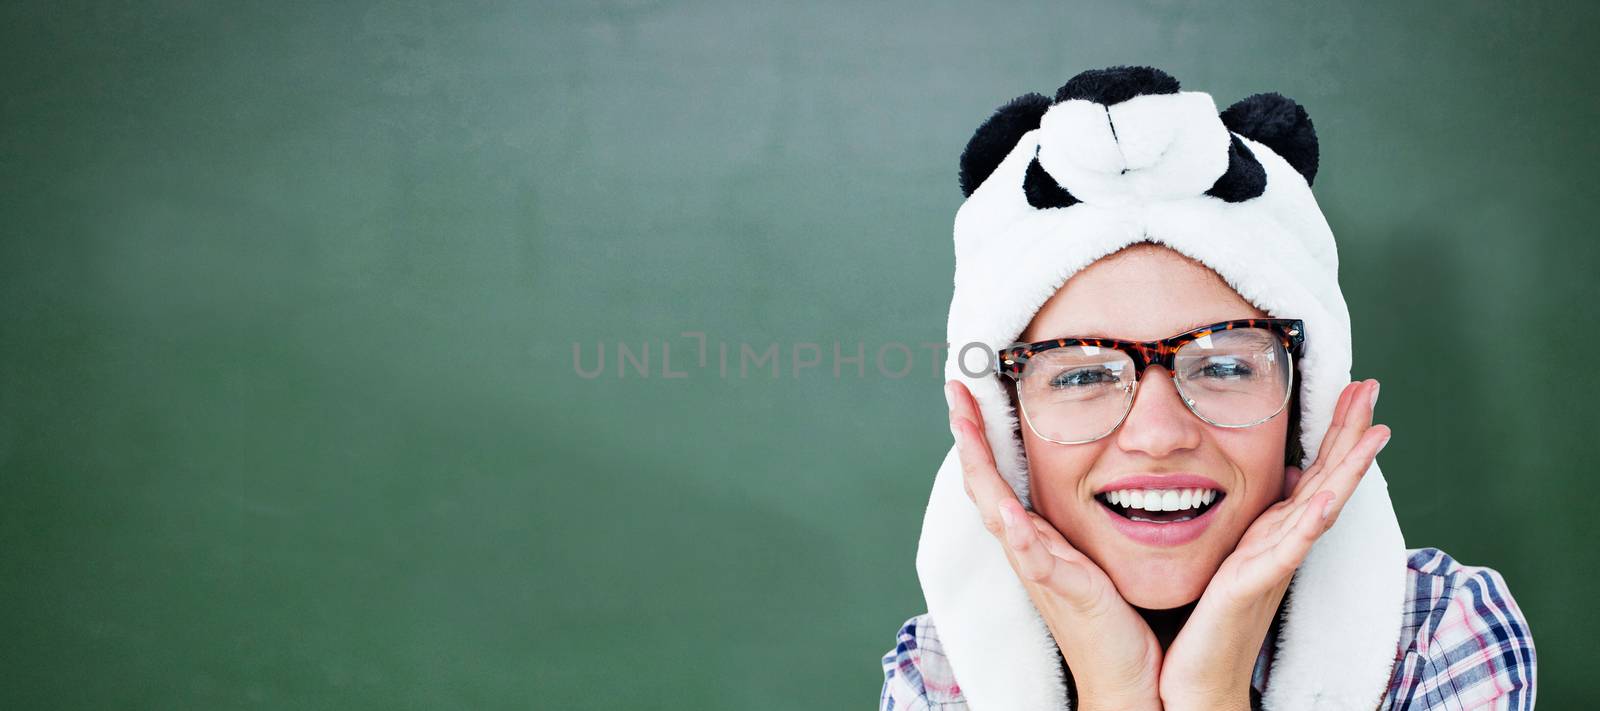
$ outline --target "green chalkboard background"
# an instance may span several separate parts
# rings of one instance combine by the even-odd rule
[[[1596,320],[1597,5],[1538,2],[1237,3],[1225,10],[1188,2],[990,3],[315,2],[8,2],[0,11],[0,640],[0,707],[157,709],[872,708],[897,624],[924,609],[912,562],[927,487],[949,440],[934,358],[917,344],[944,339],[958,155],[977,123],[1016,94],[1051,91],[1078,70],[1127,63],[1158,65],[1225,104],[1259,91],[1277,90],[1307,105],[1324,143],[1316,192],[1338,237],[1356,341],[1356,375],[1385,382],[1380,416],[1397,434],[1382,458],[1408,540],[1501,570],[1527,615],[1540,651],[1539,698],[1550,708],[1581,708],[1600,627],[1592,597],[1600,566],[1591,490],[1599,448]],[[913,348],[909,376],[890,378],[906,354],[891,349],[887,375],[874,355],[894,342]],[[586,368],[604,343],[607,370],[587,379],[573,363],[577,343]],[[779,357],[739,378],[740,348]],[[833,344],[866,360],[833,373]]]

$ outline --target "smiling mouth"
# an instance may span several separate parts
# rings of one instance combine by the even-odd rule
[[[1213,489],[1131,489],[1107,492],[1093,496],[1096,501],[1122,517],[1138,522],[1164,524],[1191,520],[1205,515],[1220,504],[1227,496],[1222,491]]]

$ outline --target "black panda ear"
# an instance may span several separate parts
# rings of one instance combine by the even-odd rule
[[[1000,108],[975,131],[960,158],[959,182],[964,197],[969,197],[987,179],[1014,147],[1023,134],[1038,127],[1044,113],[1051,105],[1051,99],[1037,93],[1029,93],[1012,100]]]
[[[1311,184],[1318,170],[1319,156],[1318,143],[1313,125],[1305,109],[1293,100],[1273,92],[1251,95],[1234,104],[1220,114],[1221,120],[1230,130],[1267,146],[1284,159]]]

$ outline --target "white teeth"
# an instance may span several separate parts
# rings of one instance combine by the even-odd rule
[[[1195,488],[1186,489],[1131,489],[1106,492],[1105,497],[1107,501],[1114,505],[1130,509],[1156,512],[1195,509],[1214,503],[1218,494],[1218,490]]]
[[[1150,490],[1144,491],[1144,510],[1152,512],[1156,512],[1165,511],[1164,499],[1162,491]]]

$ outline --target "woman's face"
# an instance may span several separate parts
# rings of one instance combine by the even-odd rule
[[[1233,429],[1209,425],[1185,407],[1167,369],[1153,365],[1144,372],[1131,410],[1119,428],[1093,443],[1062,445],[1043,440],[1024,424],[1020,432],[1029,463],[1034,509],[1107,573],[1123,597],[1138,608],[1168,609],[1194,602],[1252,522],[1283,495],[1288,411],[1253,427]],[[1140,243],[1097,261],[1075,275],[1043,306],[1019,340],[1030,342],[1070,336],[1096,336],[1140,340],[1163,339],[1197,326],[1230,319],[1269,316],[1242,298],[1209,268],[1163,246]],[[1112,482],[1131,475],[1192,473],[1213,480],[1224,495],[1205,515],[1213,520],[1197,538],[1177,545],[1156,545],[1136,540],[1121,531],[1113,513],[1093,496]]]

